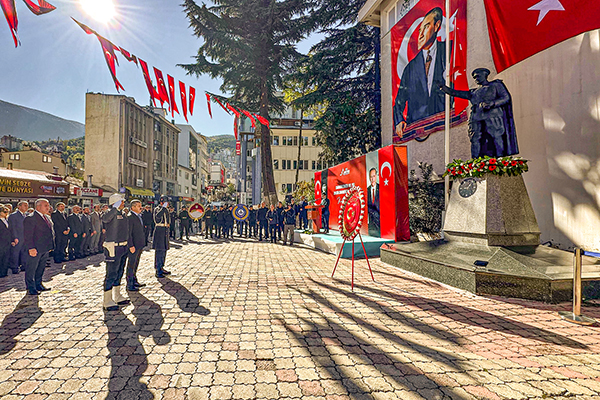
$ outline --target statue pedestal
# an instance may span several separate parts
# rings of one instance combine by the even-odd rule
[[[539,245],[540,230],[522,176],[498,176],[489,174],[484,178],[467,178],[454,182],[444,223],[444,235],[447,240],[489,246],[534,246]]]

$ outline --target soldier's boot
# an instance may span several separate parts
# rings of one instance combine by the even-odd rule
[[[105,310],[110,311],[115,311],[119,309],[118,305],[113,301],[112,295],[112,291],[110,290],[104,292],[104,297],[103,306]]]
[[[120,290],[120,286],[113,286],[112,291],[113,298],[115,302],[119,305],[125,305],[130,303],[130,300],[122,296]]]

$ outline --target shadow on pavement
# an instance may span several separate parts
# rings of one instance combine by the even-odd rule
[[[39,319],[43,312],[39,307],[38,296],[31,296],[26,294],[21,300],[12,312],[5,317],[0,326],[0,355],[4,355],[13,350],[17,343],[16,337],[28,329]]]
[[[129,297],[134,308],[132,313],[136,318],[135,326],[138,334],[144,337],[152,337],[156,345],[165,345],[171,342],[171,338],[168,331],[161,329],[164,323],[164,319],[161,307],[156,303],[148,299],[139,292],[128,292]]]
[[[167,277],[158,279],[164,291],[176,299],[179,307],[183,311],[193,313],[200,315],[210,315],[210,310],[204,307],[199,304],[199,299],[186,288],[178,282],[174,281]]]

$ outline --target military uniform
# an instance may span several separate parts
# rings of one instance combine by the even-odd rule
[[[216,224],[216,226],[217,238],[221,238],[224,233],[225,219],[225,215],[224,207],[221,207],[221,209],[217,211]]]
[[[180,223],[180,239],[184,239],[183,238],[184,231],[185,229],[186,239],[189,240],[189,236],[191,221],[191,219],[189,215],[187,210],[182,210],[179,214],[178,219],[179,217]]]
[[[127,245],[129,234],[129,226],[126,217],[119,208],[123,201],[122,196],[118,194],[113,194],[109,200],[109,203],[114,206],[101,217],[106,231],[103,245],[105,258],[106,270],[104,285],[104,307],[108,310],[114,310],[118,309],[118,305],[129,304],[129,300],[123,297],[120,292],[120,283],[124,273],[124,269],[128,252]],[[114,204],[118,204],[115,208]]]
[[[207,207],[207,209],[204,215],[205,231],[205,236],[207,239],[210,235],[211,239],[213,237],[212,226],[213,216],[213,212],[210,207]]]
[[[153,215],[155,226],[153,244],[153,249],[155,249],[155,262],[156,276],[161,278],[170,273],[164,269],[164,267],[167,251],[169,248],[170,214],[166,207],[159,206],[154,209]]]
[[[233,207],[228,207],[230,208],[224,210],[224,215],[225,231],[224,236],[227,237],[232,238],[233,236],[233,232],[234,220],[232,212],[233,212]]]

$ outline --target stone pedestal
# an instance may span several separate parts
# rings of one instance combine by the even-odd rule
[[[534,246],[539,244],[540,231],[537,222],[522,176],[504,176],[488,175],[484,178],[467,178],[453,183],[444,225],[444,235],[447,240],[490,246]]]

